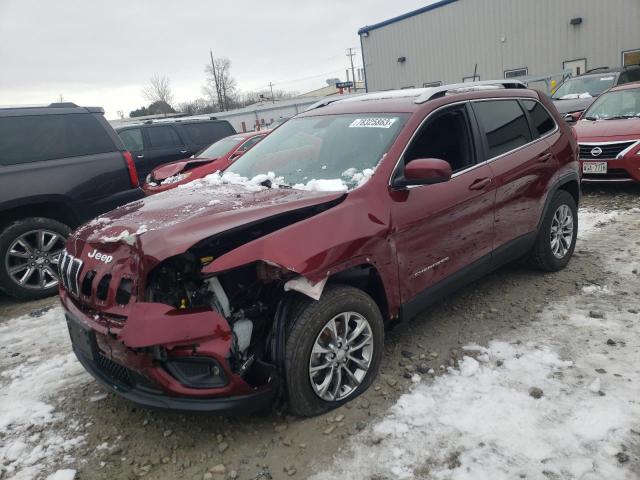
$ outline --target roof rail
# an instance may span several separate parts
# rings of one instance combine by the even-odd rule
[[[473,82],[469,82],[445,85],[435,87],[425,88],[423,93],[418,96],[415,101],[416,104],[420,104],[439,97],[443,96],[447,93],[456,91],[459,93],[469,91],[499,88],[527,88],[525,84],[518,80],[507,79],[505,80],[492,80]]]
[[[54,102],[49,104],[49,107],[60,108],[78,107],[79,106],[72,102]]]
[[[326,106],[337,101],[345,100],[345,99],[363,95],[367,94],[363,94],[357,93],[359,94],[340,94],[332,96],[326,97],[308,106],[304,111],[304,112],[316,109],[322,107]]]

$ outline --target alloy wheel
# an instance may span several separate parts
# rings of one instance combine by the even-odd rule
[[[14,240],[10,245],[5,256],[5,267],[11,279],[20,287],[38,290],[44,290],[56,286],[59,278],[58,265],[61,253],[64,247],[65,239],[60,233],[50,230],[40,229],[26,232]]]
[[[561,259],[566,256],[572,244],[574,233],[574,222],[573,213],[568,205],[562,203],[558,208],[554,214],[551,225],[550,240],[552,253],[556,258]]]
[[[371,365],[373,354],[373,335],[371,327],[366,318],[357,312],[344,312],[335,316],[324,325],[313,344],[309,364],[309,378],[315,394],[322,399],[328,401],[340,401],[351,395],[363,381]]]

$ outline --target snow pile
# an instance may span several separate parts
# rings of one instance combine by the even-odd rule
[[[100,241],[104,243],[112,243],[123,242],[130,245],[134,244],[137,236],[142,234],[148,231],[148,227],[145,225],[141,225],[135,232],[131,233],[127,230],[124,230],[118,234],[114,236],[104,236],[100,238]]]
[[[330,191],[345,192],[348,190],[348,187],[342,179],[313,179],[304,184],[295,184],[292,188],[299,190],[313,191],[320,192]]]
[[[47,480],[74,480],[76,476],[76,470],[70,469],[63,469],[57,471],[53,474],[52,474],[47,477]]]
[[[160,184],[163,185],[167,185],[176,183],[181,181],[189,176],[190,175],[185,173],[181,173],[176,175],[175,175],[165,178],[167,179],[162,180]]]
[[[449,368],[447,373],[428,384],[420,383],[400,398],[384,419],[357,437],[329,470],[316,476],[315,480],[378,478],[472,480],[532,479],[593,480],[631,480],[637,478],[638,465],[632,454],[640,446],[640,403],[637,396],[640,391],[640,297],[628,295],[628,291],[640,291],[640,276],[613,268],[614,274],[600,290],[589,288],[580,295],[556,302],[541,314],[539,319],[518,332],[518,339],[491,341],[487,347],[464,347],[465,355],[457,369]],[[582,248],[593,245],[606,252],[604,246],[613,244],[628,254],[620,262],[640,258],[640,246],[624,227],[638,221],[637,216],[621,213],[606,215],[586,211],[581,229]],[[604,215],[617,224],[596,238]]]
[[[276,188],[283,182],[282,177],[277,177],[273,171],[266,174],[261,174],[254,176],[252,180],[232,172],[226,172],[222,173],[218,171],[208,175],[199,181],[193,182],[187,185],[178,186],[181,188],[187,188],[192,185],[197,186],[213,186],[218,187],[228,185],[243,186],[247,191],[256,192],[269,188],[266,184],[268,181],[272,187]]]
[[[110,224],[113,221],[108,217],[100,216],[90,221],[87,225],[87,226],[91,227]]]
[[[17,478],[35,478],[48,465],[54,462],[70,463],[73,459],[71,455],[76,447],[83,442],[83,436],[76,431],[80,428],[74,419],[65,419],[63,414],[55,410],[54,403],[55,397],[68,387],[87,381],[90,377],[86,374],[72,352],[62,309],[58,307],[45,312],[39,317],[27,315],[10,320],[0,326],[0,429],[2,433],[0,444],[0,473],[4,465],[8,475]]]
[[[345,177],[349,183],[355,184],[356,186],[360,186],[367,182],[371,178],[375,171],[375,168],[366,168],[360,172],[354,167],[348,169],[342,173],[342,177]]]
[[[351,168],[342,173],[343,178],[327,179],[310,179],[305,183],[287,184],[282,176],[277,176],[273,171],[265,174],[259,174],[250,179],[229,171],[222,173],[218,171],[201,179],[177,187],[183,189],[190,189],[208,187],[240,186],[251,192],[257,192],[269,188],[289,187],[298,190],[322,192],[345,192],[362,185],[373,175],[375,169],[366,169],[361,172],[354,168]],[[226,190],[217,190],[215,191],[224,194]]]

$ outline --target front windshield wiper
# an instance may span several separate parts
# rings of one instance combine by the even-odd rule
[[[627,119],[634,118],[638,118],[640,115],[634,115],[619,115],[603,118],[601,119],[606,120]]]

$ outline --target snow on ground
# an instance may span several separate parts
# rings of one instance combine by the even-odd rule
[[[619,258],[609,258],[602,268],[608,285],[585,288],[580,295],[548,304],[547,308],[514,338],[492,341],[486,347],[468,346],[459,366],[429,383],[422,382],[400,398],[383,419],[356,438],[327,471],[316,476],[315,480],[342,479],[384,479],[399,478],[469,480],[535,479],[546,480],[629,480],[639,478],[640,468],[631,452],[640,450],[640,284],[640,276],[632,271],[640,266],[639,217],[636,212],[587,212],[580,213],[579,249],[607,252],[606,246],[615,245]],[[609,223],[615,224],[600,235],[600,229]],[[633,224],[636,230],[625,231]]]
[[[81,426],[73,419],[65,418],[64,414],[55,410],[54,405],[56,398],[63,394],[66,388],[84,382],[90,378],[84,371],[72,352],[62,309],[57,307],[42,310],[0,323],[0,479],[4,470],[7,478],[24,479],[38,478],[45,467],[54,463],[71,463],[74,449],[83,442],[83,436],[77,432]],[[55,478],[71,478],[68,471]]]

